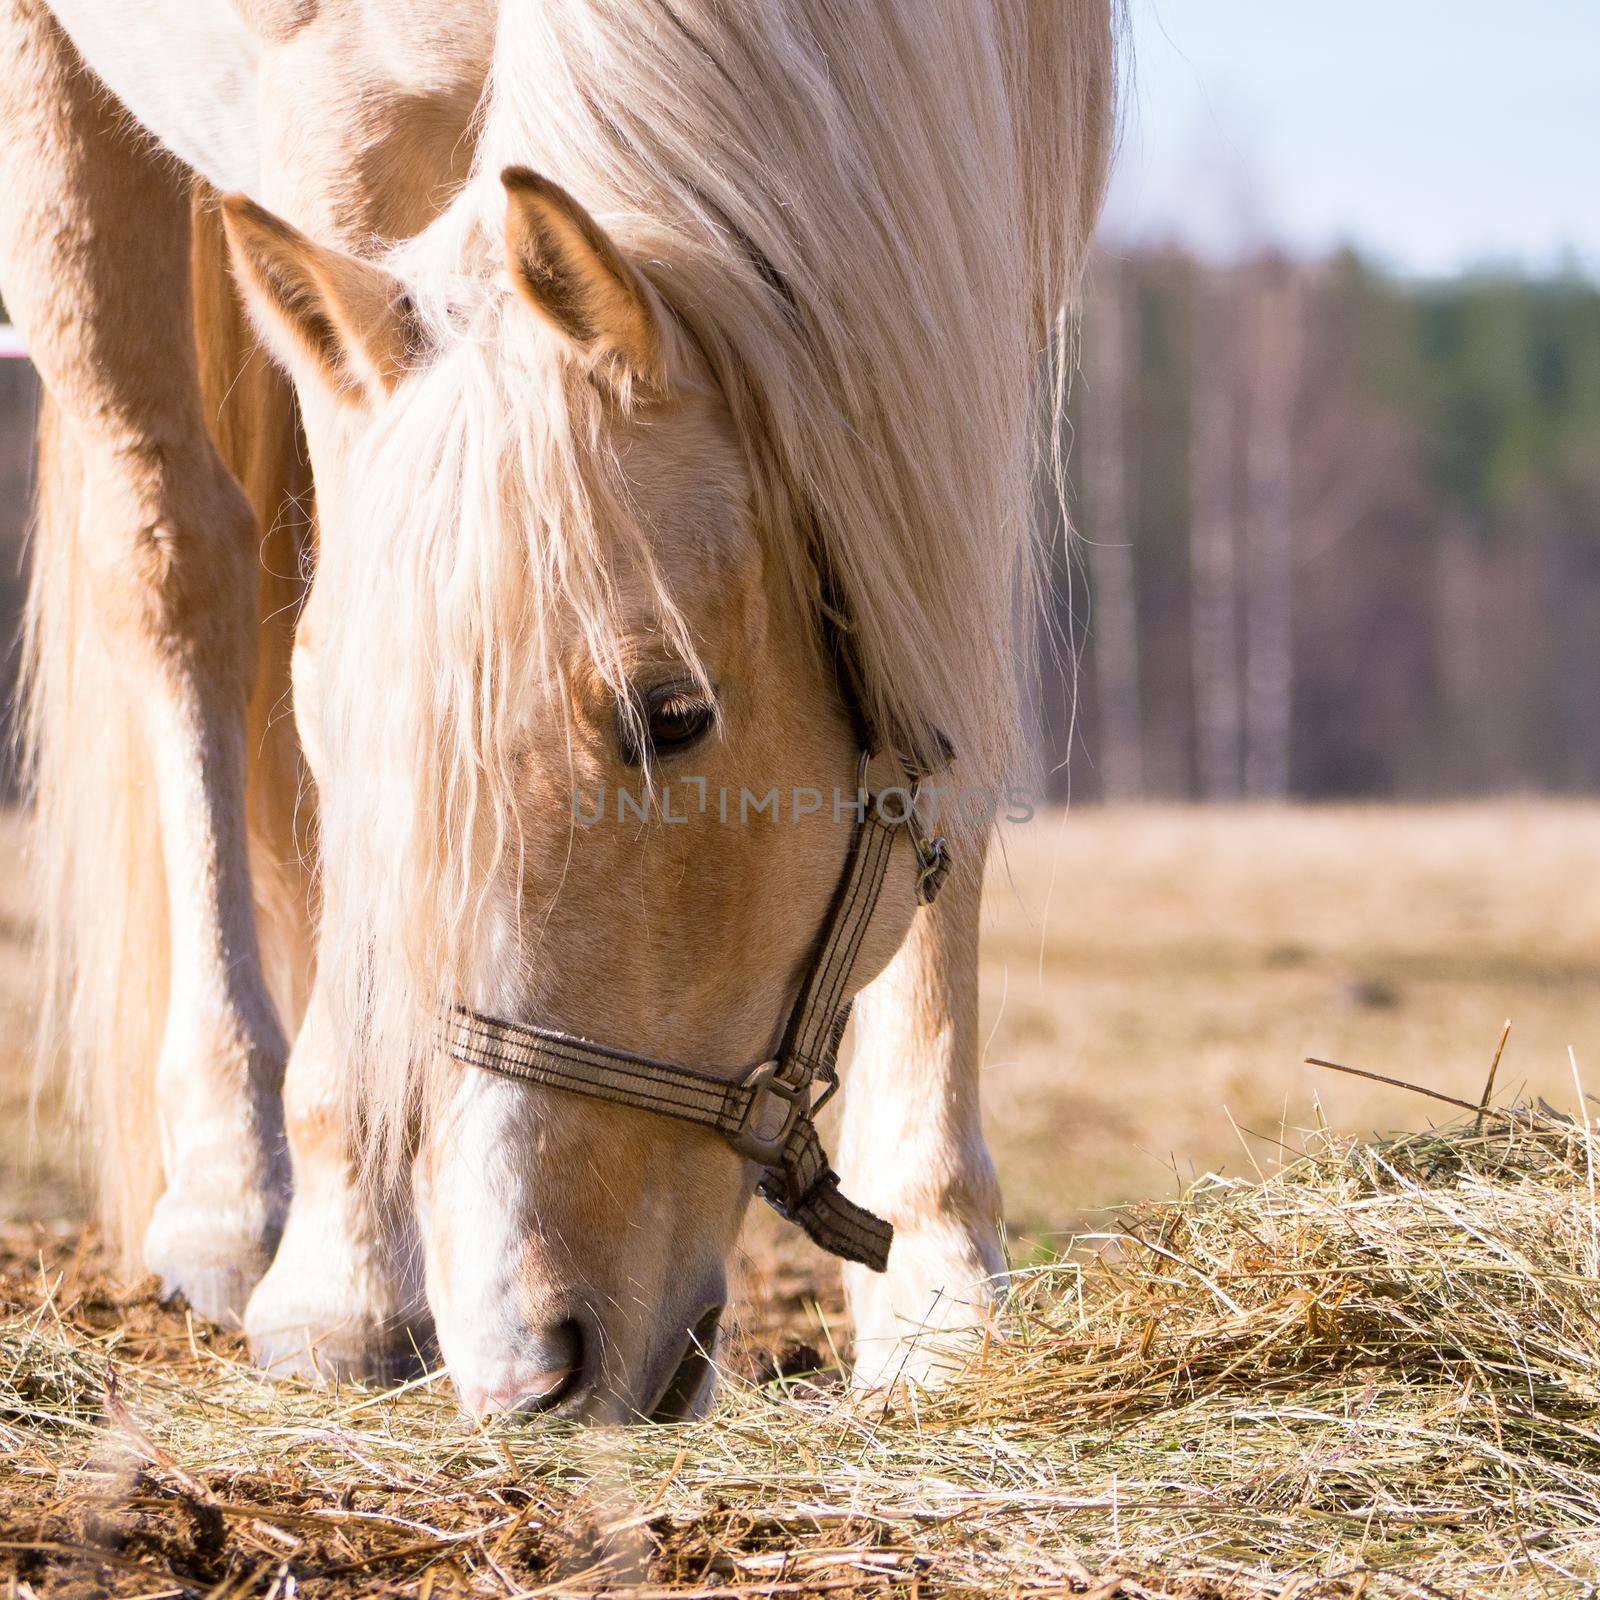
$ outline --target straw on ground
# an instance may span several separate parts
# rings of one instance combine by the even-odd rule
[[[443,1384],[334,1396],[264,1382],[225,1341],[170,1323],[94,1314],[96,1289],[64,1267],[8,1282],[0,1352],[0,1450],[8,1466],[0,1568],[42,1592],[73,1579],[101,1592],[253,1595],[577,1593],[630,1583],[694,1594],[1335,1594],[1578,1594],[1600,1578],[1600,1305],[1589,1129],[1541,1103],[1374,1145],[1313,1136],[1304,1154],[1259,1183],[1206,1177],[1177,1199],[1125,1213],[1105,1241],[1021,1272],[1004,1320],[948,1391],[864,1403],[825,1381],[734,1385],[709,1422],[593,1436],[551,1427],[470,1430]]]

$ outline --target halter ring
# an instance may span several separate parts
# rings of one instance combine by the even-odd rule
[[[807,1084],[790,1082],[781,1076],[783,1063],[770,1058],[756,1067],[743,1082],[752,1093],[740,1126],[724,1135],[734,1150],[762,1167],[770,1167],[781,1164],[783,1150],[796,1123],[809,1107]],[[760,1110],[771,1103],[768,1095],[783,1104],[782,1122],[776,1133],[769,1135],[758,1132]]]

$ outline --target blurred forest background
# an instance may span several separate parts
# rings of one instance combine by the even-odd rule
[[[1084,313],[1066,443],[1075,539],[1057,547],[1036,702],[1052,800],[1424,799],[1600,791],[1600,214],[1591,64],[1600,45],[1600,15],[1559,0],[1525,0],[1515,29],[1491,0],[1398,9],[1362,0],[1340,9],[1259,6],[1254,0],[1126,0],[1123,138]],[[1,336],[0,409],[0,694],[12,682],[36,386],[25,358]]]
[[[38,402],[38,384],[31,367],[21,355],[6,356],[0,344],[0,803],[10,797],[15,787],[11,741],[4,736],[9,723],[6,713],[13,703],[20,649],[20,627],[25,589],[25,538],[30,513],[33,476],[33,450]],[[0,304],[0,324],[6,319]]]
[[[1052,571],[1052,632],[1062,644],[1041,664],[1041,739],[1054,799],[1416,798],[1600,790],[1600,288],[1578,276],[1470,273],[1432,282],[1392,278],[1349,251],[1311,262],[1268,252],[1222,266],[1173,246],[1100,252],[1093,266],[1069,417],[1069,467],[1076,538]],[[0,693],[13,676],[36,385],[24,360],[0,360]]]
[[[1053,576],[1054,627],[1081,659],[1074,729],[1070,672],[1046,662],[1043,699],[1055,797],[1166,798],[1427,798],[1600,788],[1600,294],[1578,275],[1463,274],[1438,282],[1391,278],[1348,250],[1311,263],[1266,253],[1221,267],[1167,248],[1102,254],[1095,262],[1071,407],[1071,474],[1078,539]]]

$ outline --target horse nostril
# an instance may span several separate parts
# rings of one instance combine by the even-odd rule
[[[585,1344],[582,1327],[574,1318],[547,1328],[527,1355],[510,1361],[490,1374],[488,1382],[467,1386],[468,1407],[481,1419],[510,1413],[541,1414],[558,1410],[580,1390],[584,1382]]]
[[[718,1304],[704,1312],[690,1332],[687,1346],[678,1366],[649,1415],[651,1421],[664,1422],[683,1421],[691,1418],[710,1378],[713,1368],[712,1360],[718,1328],[724,1307]]]

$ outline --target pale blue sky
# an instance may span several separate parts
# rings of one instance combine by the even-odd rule
[[[1130,0],[1134,64],[1120,161],[1107,222],[1114,238],[1175,236],[1212,253],[1271,238],[1304,252],[1352,241],[1402,273],[1438,274],[1485,264],[1509,264],[1536,271],[1573,263],[1600,277],[1600,0],[1171,0]]]

